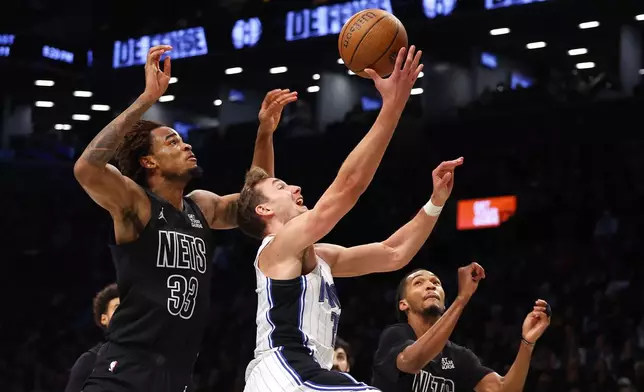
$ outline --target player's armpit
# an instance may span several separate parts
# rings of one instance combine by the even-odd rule
[[[91,198],[99,205],[108,211],[116,219],[127,218],[127,215],[139,210],[138,205],[145,197],[145,193],[141,187],[128,177],[122,175],[117,168],[109,164],[99,167],[80,159],[76,163],[74,167],[74,173],[76,178],[82,187]]]
[[[497,373],[493,372],[488,374],[475,386],[474,390],[477,392],[499,392],[503,391],[503,384],[504,378]]]
[[[315,244],[315,252],[328,263],[332,271],[333,277],[351,277],[364,275],[374,273],[395,271],[403,266],[402,259],[395,249],[380,242],[346,248],[341,246],[329,244]]]
[[[196,190],[187,195],[195,201],[208,221],[210,229],[231,229],[237,227],[237,202],[239,197],[239,193],[221,196],[211,192],[203,190]]]

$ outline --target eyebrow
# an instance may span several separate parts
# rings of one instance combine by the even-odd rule
[[[166,136],[165,137],[166,142],[169,139],[173,137],[177,137],[179,136],[175,133],[171,133],[169,134]]]
[[[279,179],[275,179],[272,181],[272,185],[275,185],[277,183],[282,183],[283,181]]]

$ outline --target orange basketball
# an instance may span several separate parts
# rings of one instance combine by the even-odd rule
[[[403,25],[394,15],[379,9],[368,9],[359,12],[354,15],[346,22],[341,31],[338,40],[338,47],[340,56],[348,68],[359,76],[367,78],[369,77],[363,70],[370,67],[382,77],[391,75],[399,49],[408,45],[408,39],[406,31]]]

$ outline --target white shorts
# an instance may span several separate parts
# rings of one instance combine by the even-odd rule
[[[296,353],[280,349],[268,353],[252,361],[249,365],[244,392],[298,392],[305,391],[310,392],[314,391],[339,392],[345,392],[366,391],[379,392],[378,389],[357,381],[349,374],[321,368],[313,358]]]

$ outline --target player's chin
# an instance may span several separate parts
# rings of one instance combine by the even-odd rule
[[[436,301],[434,298],[435,303],[428,304],[424,309],[424,313],[429,316],[436,317],[441,316],[444,312],[444,307],[439,304],[437,299]]]
[[[200,178],[203,174],[203,169],[195,163],[194,166],[190,167],[187,172],[190,178]]]

